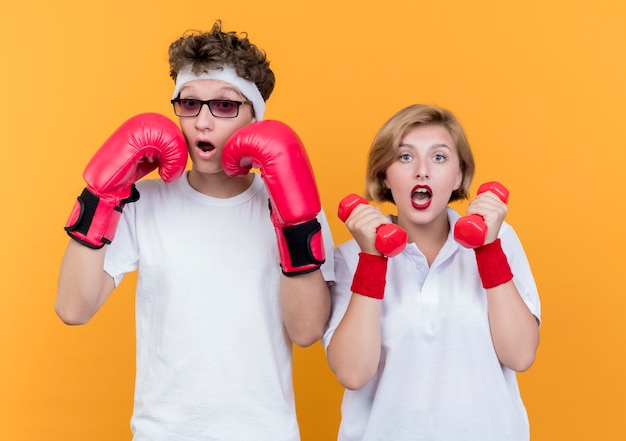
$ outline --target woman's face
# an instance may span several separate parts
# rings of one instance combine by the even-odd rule
[[[387,168],[385,183],[391,191],[398,210],[398,217],[404,222],[409,222],[415,224],[427,224],[441,217],[447,206],[452,192],[460,187],[462,180],[462,175],[458,153],[452,137],[444,126],[432,124],[411,128],[404,136],[396,153],[396,160]]]

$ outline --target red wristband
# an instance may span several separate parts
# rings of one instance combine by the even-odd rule
[[[376,299],[383,299],[386,282],[387,263],[388,259],[385,257],[361,252],[359,255],[359,261],[353,279],[351,288],[352,292]]]
[[[500,239],[496,239],[494,242],[474,249],[479,273],[481,278],[483,287],[486,289],[500,285],[512,280],[513,276],[506,256],[502,249]]]

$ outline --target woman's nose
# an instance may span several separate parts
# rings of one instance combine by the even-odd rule
[[[416,163],[416,168],[415,173],[416,177],[427,178],[429,177],[429,171],[427,161],[421,160],[417,160]]]

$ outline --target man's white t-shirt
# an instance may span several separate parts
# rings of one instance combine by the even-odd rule
[[[240,195],[226,199],[213,198],[194,191],[185,174],[176,183],[166,184],[158,179],[137,182],[140,200],[125,207],[114,241],[107,249],[105,268],[118,285],[125,273],[138,269],[136,296],[136,370],[135,403],[131,424],[135,441],[239,441],[298,441],[299,437],[292,382],[292,346],[283,324],[279,303],[279,280],[281,272],[274,228],[270,219],[267,189],[257,173],[251,186]],[[333,243],[325,216],[322,212],[318,217],[321,223],[326,251],[326,262],[321,269],[326,280],[333,280]]]

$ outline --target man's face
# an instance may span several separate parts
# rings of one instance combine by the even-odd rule
[[[187,141],[190,155],[193,165],[193,169],[201,173],[217,173],[222,172],[222,153],[225,143],[236,130],[254,121],[252,104],[243,104],[239,106],[237,117],[227,118],[214,116],[208,105],[201,105],[199,115],[192,117],[179,117],[180,125]],[[225,82],[217,80],[194,80],[184,85],[181,89],[179,99],[216,100],[247,101],[246,97],[235,87]],[[219,114],[215,109],[214,113]]]

